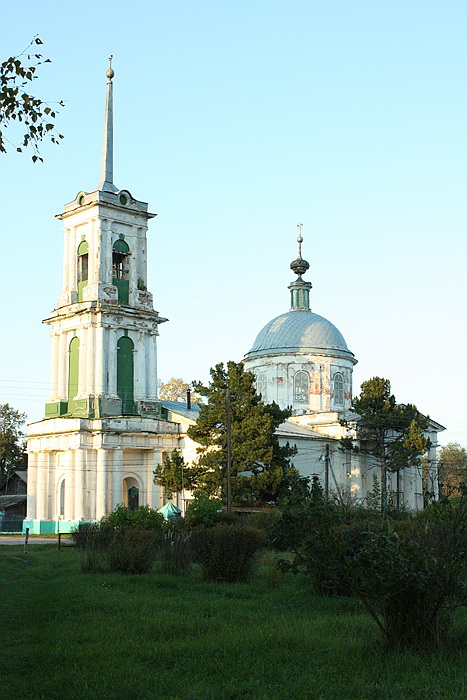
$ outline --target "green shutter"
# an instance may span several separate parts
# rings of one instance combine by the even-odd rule
[[[123,336],[117,341],[117,392],[122,401],[122,414],[131,414],[135,412],[134,401],[134,371],[133,354],[134,344],[130,338]]]
[[[69,351],[69,364],[68,387],[68,402],[72,401],[78,392],[79,370],[79,352],[80,342],[78,337],[74,337],[70,342]]]

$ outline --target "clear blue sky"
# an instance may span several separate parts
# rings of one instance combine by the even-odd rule
[[[3,334],[0,349],[0,400],[27,412],[30,421],[40,419],[48,395],[50,344],[47,327],[41,325],[61,291],[63,242],[60,222],[53,218],[81,190],[91,191],[98,183],[107,56],[115,55],[115,182],[158,212],[149,232],[149,284],[158,311],[171,320],[159,329],[159,377],[208,380],[209,368],[220,361],[241,359],[266,321],[289,309],[290,262],[296,255],[296,224],[303,223],[303,254],[311,264],[307,278],[313,282],[312,309],[335,323],[360,362],[354,372],[354,393],[362,381],[375,375],[389,378],[398,401],[411,402],[448,428],[441,440],[467,443],[465,286],[467,214],[467,41],[467,3],[459,1],[239,0],[228,2],[200,0],[66,3],[45,1],[3,5],[2,57],[19,54],[36,33],[43,39],[42,53],[53,61],[41,68],[33,89],[43,100],[65,100],[57,122],[65,138],[59,147],[43,146],[44,164],[32,164],[29,156],[11,152],[0,157],[1,194]]]

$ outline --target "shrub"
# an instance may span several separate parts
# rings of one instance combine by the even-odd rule
[[[151,568],[156,557],[157,550],[157,546],[160,541],[158,534],[147,530],[125,528],[119,531],[114,532],[109,548],[109,565],[110,571],[115,571],[125,573],[140,574],[147,573]]]
[[[72,530],[72,539],[74,543],[79,550],[83,550],[90,546],[94,542],[100,531],[100,527],[99,523],[91,522],[93,523],[79,523],[78,527]]]
[[[265,536],[261,531],[247,526],[228,524],[221,524],[202,530],[193,531],[190,537],[194,559],[202,564],[204,576],[207,580],[223,582],[247,581],[251,573],[254,562],[254,556],[265,544]]]
[[[187,528],[204,528],[211,527],[225,519],[225,515],[222,511],[222,502],[220,499],[212,498],[202,491],[198,490],[194,492],[194,498],[187,508],[184,521]]]
[[[127,506],[118,505],[112,513],[101,521],[102,525],[113,530],[123,530],[128,528],[142,530],[147,530],[162,533],[164,529],[164,518],[161,514],[147,506],[140,506],[134,510],[130,510]]]
[[[369,533],[364,545],[349,562],[352,578],[353,589],[377,624],[389,647],[436,648],[441,644],[447,633],[450,622],[450,612],[453,608],[466,602],[466,579],[467,519],[464,514],[464,522],[454,519],[450,522],[434,523],[422,528],[416,523],[399,533],[389,527],[385,532]]]

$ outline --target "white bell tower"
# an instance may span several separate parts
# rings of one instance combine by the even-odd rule
[[[98,520],[120,503],[133,503],[160,506],[152,472],[165,451],[177,447],[178,425],[165,420],[157,395],[157,357],[156,342],[159,324],[165,322],[154,309],[152,295],[147,289],[147,223],[155,215],[148,212],[147,204],[135,199],[128,190],[120,190],[113,184],[113,68],[107,71],[106,100],[100,183],[92,193],[80,192],[58,217],[64,223],[64,250],[63,288],[54,310],[44,322],[50,325],[52,339],[51,396],[45,407],[45,420],[28,427],[29,472],[27,525],[32,532],[66,531],[82,520]]]

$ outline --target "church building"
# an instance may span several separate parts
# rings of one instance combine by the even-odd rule
[[[274,401],[282,408],[292,408],[292,415],[278,430],[280,442],[295,444],[299,453],[291,459],[302,476],[318,476],[324,489],[346,505],[362,503],[374,485],[373,474],[380,480],[379,469],[372,458],[362,453],[345,452],[340,449],[340,439],[344,437],[356,438],[355,426],[360,417],[351,412],[353,391],[352,384],[353,368],[357,361],[339,330],[329,321],[310,310],[310,292],[312,284],[303,280],[302,276],[309,268],[309,263],[302,258],[301,248],[303,241],[299,224],[298,256],[289,266],[298,277],[290,284],[290,310],[274,318],[261,330],[244,359],[245,368],[255,374],[257,391],[266,403]],[[398,485],[394,474],[388,475],[388,492],[394,499],[412,509],[423,508],[422,474],[418,466],[410,466],[401,472]],[[437,494],[436,449],[438,432],[445,429],[433,420],[429,420],[426,436],[431,444],[428,455],[430,492]]]
[[[110,513],[117,505],[162,507],[163,495],[153,481],[155,469],[173,449],[180,449],[187,463],[196,460],[196,444],[187,437],[187,428],[197,420],[197,406],[157,400],[157,340],[160,325],[166,321],[154,308],[152,295],[147,288],[147,227],[154,214],[149,213],[147,204],[134,198],[128,189],[120,189],[113,183],[113,69],[108,69],[100,183],[91,193],[79,192],[58,217],[63,222],[64,240],[63,288],[53,311],[44,322],[50,326],[52,341],[51,396],[45,407],[44,419],[27,427],[28,471],[27,515],[22,527],[33,533],[68,532],[83,521],[95,521]],[[310,266],[301,253],[301,225],[296,259],[290,265],[297,278],[290,285],[290,310],[274,318],[262,329],[244,359],[245,367],[256,376],[257,390],[265,402],[275,401],[281,408],[292,407],[292,416],[278,429],[279,441],[297,446],[298,453],[291,460],[303,476],[318,475],[325,489],[344,502],[361,503],[373,486],[374,465],[364,456],[339,450],[340,437],[354,436],[357,416],[351,413],[353,367],[357,361],[336,326],[310,310],[311,283],[302,278]],[[417,467],[405,468],[400,485],[403,501],[410,509],[423,507],[421,472]],[[427,434],[432,444],[428,457],[432,491],[436,491],[436,436],[443,427],[431,420]],[[190,493],[177,494],[176,503],[183,510]]]

